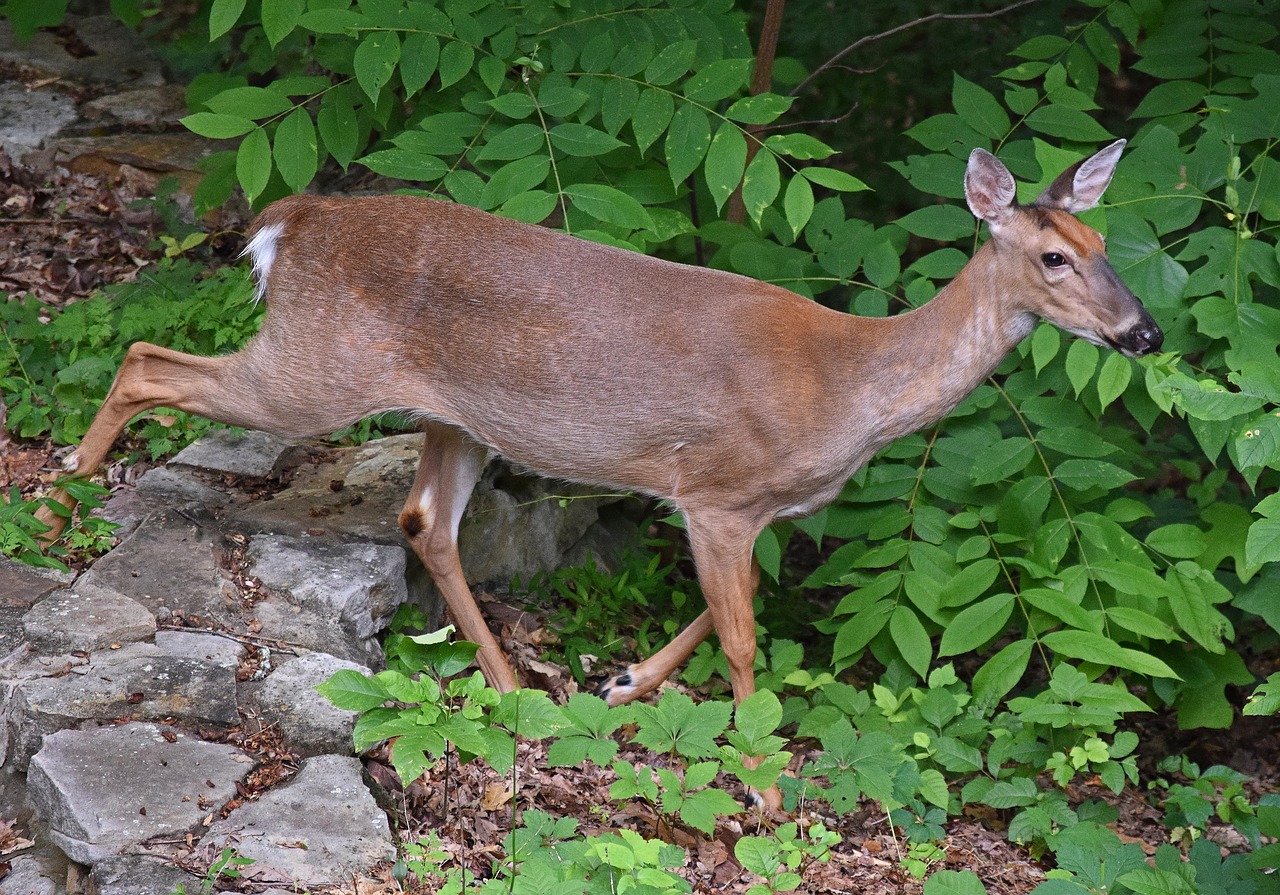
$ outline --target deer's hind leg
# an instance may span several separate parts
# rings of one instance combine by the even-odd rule
[[[411,492],[399,519],[400,526],[442,594],[463,639],[480,645],[477,661],[488,683],[500,692],[508,692],[518,687],[517,679],[500,645],[489,629],[466,582],[458,553],[457,536],[461,517],[486,459],[486,450],[461,430],[445,423],[429,422],[424,426],[425,440],[418,470]]]

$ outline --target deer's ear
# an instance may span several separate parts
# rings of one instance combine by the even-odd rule
[[[971,152],[964,179],[965,195],[969,208],[976,217],[987,222],[994,233],[1011,217],[1016,197],[1016,183],[1011,173],[994,155],[977,147]]]
[[[1087,210],[1096,206],[1109,185],[1126,141],[1121,139],[1067,169],[1047,188],[1035,202],[1037,206],[1061,209],[1074,214]]]

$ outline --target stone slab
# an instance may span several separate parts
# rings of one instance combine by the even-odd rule
[[[156,622],[154,615],[138,602],[113,590],[89,585],[53,592],[36,604],[23,616],[22,625],[27,639],[44,651],[54,653],[76,651],[92,652],[116,645],[150,639],[155,634]]]
[[[290,749],[303,757],[329,753],[350,755],[354,749],[352,736],[359,713],[337,708],[313,688],[340,670],[352,670],[365,675],[372,673],[367,667],[323,653],[311,653],[291,659],[278,667],[266,680],[257,692],[255,700],[264,721],[278,725]]]
[[[364,782],[362,765],[357,758],[329,755],[306,759],[295,779],[264,794],[258,801],[246,803],[232,811],[227,818],[215,822],[200,844],[214,852],[229,844],[255,862],[243,870],[245,878],[256,881],[314,886],[339,884],[395,855],[386,815],[379,809]]]
[[[214,662],[170,655],[149,644],[139,644],[119,650],[95,654],[89,663],[60,676],[24,680],[16,686],[9,711],[10,757],[20,769],[53,733],[94,721],[120,720],[147,721],[173,718],[184,724],[227,728],[239,722],[236,700],[235,668]]]
[[[266,478],[278,473],[282,455],[297,443],[263,432],[251,430],[239,432],[229,429],[214,429],[181,451],[169,462],[169,466],[192,467],[222,473],[259,478]]]
[[[311,650],[326,652],[366,664],[379,662],[383,652],[375,636],[389,623],[397,608],[408,598],[404,549],[373,544],[341,543],[325,538],[299,538],[271,535],[253,536],[247,550],[252,572],[270,596],[254,606],[263,636],[278,638]]]
[[[201,886],[202,880],[160,859],[141,856],[121,856],[107,859],[95,864],[85,886],[85,895],[173,895],[180,886],[193,895],[202,891]]]
[[[196,829],[204,817],[236,795],[236,784],[253,769],[253,759],[232,746],[204,742],[178,731],[145,722],[84,730],[64,730],[46,737],[42,748],[32,759],[28,775],[29,796],[40,817],[49,825],[52,840],[74,861],[90,865],[116,855],[120,850],[156,836],[180,836]]]
[[[24,156],[43,148],[77,120],[76,106],[70,97],[48,88],[30,90],[21,84],[13,81],[0,82],[0,147],[15,161],[20,161]]]
[[[46,570],[37,570],[0,555],[0,664],[24,642],[22,618],[37,602],[69,581],[70,576],[52,575]]]
[[[81,584],[114,590],[140,603],[160,619],[167,618],[172,611],[179,610],[185,614],[233,620],[238,614],[238,602],[228,595],[218,562],[222,546],[221,534],[212,520],[190,512],[172,510],[152,515],[110,553],[98,560],[80,580]]]

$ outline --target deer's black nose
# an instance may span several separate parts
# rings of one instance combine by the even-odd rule
[[[1148,319],[1136,325],[1122,339],[1123,346],[1137,356],[1143,356],[1159,350],[1163,343],[1164,335],[1159,326],[1152,320]]]

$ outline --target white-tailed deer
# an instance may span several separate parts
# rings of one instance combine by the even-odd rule
[[[682,511],[708,609],[667,647],[611,679],[600,691],[612,704],[626,702],[657,688],[712,630],[718,631],[738,701],[754,692],[755,626],[751,601],[759,579],[752,544],[769,521],[812,513],[836,497],[845,483],[881,446],[939,420],[985,379],[1040,318],[1097,344],[1138,357],[1160,348],[1162,331],[1108,264],[1101,236],[1072,215],[1099,202],[1125,144],[1119,141],[1066,170],[1030,207],[1015,204],[1015,179],[992,154],[976,149],[969,159],[964,188],[971,211],[990,226],[991,238],[947,287],[925,306],[892,318],[863,318],[836,312],[779,287],[724,272],[670,263],[452,204],[419,198],[288,198],[266,208],[252,228],[247,247],[268,311],[260,331],[239,354],[215,358],[191,356],[142,342],[131,346],[107,399],[66,469],[92,473],[131,418],[158,405],[185,410],[226,423],[296,437],[323,435],[376,413],[401,410],[421,419],[426,438],[417,477],[398,522],[439,587],[462,636],[481,645],[477,659],[489,683],[505,692],[518,680],[470,594],[455,546],[459,521],[489,449],[543,475],[634,490],[668,500]]]

